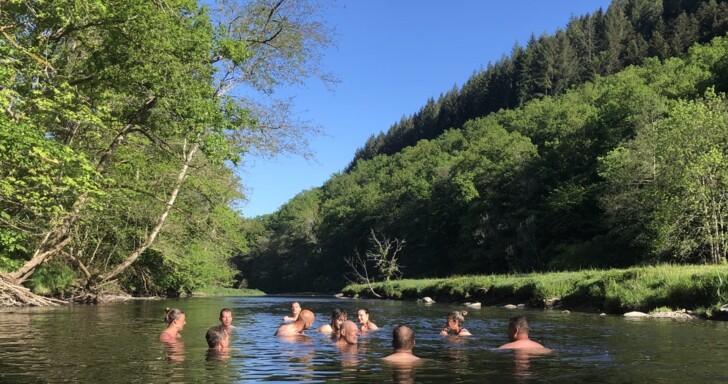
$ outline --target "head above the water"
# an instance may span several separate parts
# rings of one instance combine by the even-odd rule
[[[530,329],[530,325],[528,320],[526,316],[521,315],[509,318],[508,329],[508,334],[509,340],[514,341],[518,339],[524,338],[528,338],[528,334]]]
[[[339,340],[343,340],[348,344],[357,344],[358,340],[359,331],[357,325],[351,321],[347,320],[343,322],[339,331]]]
[[[468,315],[466,311],[453,311],[448,315],[447,320],[449,324],[449,322],[453,322],[458,326],[462,326],[465,320],[464,316]]]
[[[232,314],[232,310],[228,308],[223,308],[220,312],[219,319],[221,323],[223,326],[228,327],[232,325],[233,316]]]
[[[299,320],[303,320],[304,324],[305,324],[304,329],[309,329],[312,325],[315,319],[315,316],[313,312],[307,309],[303,309],[302,311],[301,309],[299,316]]]
[[[225,329],[224,325],[217,325],[219,326],[214,326],[208,329],[205,337],[209,348],[227,347],[229,343],[229,336]]]
[[[400,324],[394,328],[392,336],[392,345],[395,350],[412,350],[415,345],[415,333],[413,329],[409,326],[405,324]]]
[[[175,308],[165,308],[165,315],[164,320],[166,324],[170,325],[174,323],[183,326],[185,323],[185,315],[183,311],[179,309]]]
[[[367,323],[369,320],[369,312],[368,308],[359,308],[357,312],[357,317],[360,323],[363,324]]]
[[[299,315],[302,309],[300,303],[298,302],[293,302],[291,305],[291,313],[294,317]]]
[[[334,331],[338,331],[341,327],[345,320],[346,322],[348,315],[345,309],[339,308],[335,308],[332,313],[331,321],[330,325]]]

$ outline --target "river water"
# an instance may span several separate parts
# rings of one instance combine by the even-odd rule
[[[728,323],[699,320],[679,321],[660,319],[627,320],[617,316],[499,308],[468,309],[465,325],[475,336],[464,338],[439,336],[448,313],[465,307],[447,304],[427,305],[409,302],[339,299],[327,297],[266,297],[193,298],[153,301],[136,301],[109,305],[50,308],[0,308],[0,383],[237,383],[260,382],[427,383],[643,383],[728,382]],[[294,340],[285,340],[272,336],[294,299],[317,314],[315,328],[329,322],[331,312],[337,305],[349,311],[349,319],[356,321],[356,308],[369,307],[372,321],[383,329],[359,338],[358,348],[341,350],[327,337],[312,331]],[[506,341],[505,331],[508,317],[525,313],[531,321],[531,338],[553,349],[554,353],[532,356],[494,349]],[[409,323],[416,331],[416,354],[425,360],[411,367],[392,366],[379,359],[391,352],[391,330],[399,323]],[[208,327],[218,324],[218,312],[223,307],[232,308],[236,328],[228,355],[222,357],[208,354],[204,336]],[[177,307],[185,310],[187,321],[181,343],[171,349],[158,341],[158,335],[165,327],[163,320],[164,307]]]

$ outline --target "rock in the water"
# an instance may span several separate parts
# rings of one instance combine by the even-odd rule
[[[466,303],[465,305],[470,308],[474,308],[477,309],[481,308],[481,303],[479,302],[474,302],[472,303]]]
[[[560,313],[566,314],[570,314],[570,311],[568,310],[564,310]]]
[[[649,315],[647,314],[642,312],[634,311],[632,312],[628,312],[623,315],[623,317],[630,318],[639,318],[646,317]]]
[[[431,304],[436,302],[431,298],[429,297],[424,297],[423,299],[422,297],[422,302],[424,302],[426,304]]]
[[[519,308],[515,305],[511,304],[508,304],[504,306],[504,308],[509,309],[514,309]]]

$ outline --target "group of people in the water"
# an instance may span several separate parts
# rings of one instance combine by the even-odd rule
[[[324,325],[316,329],[321,333],[330,334],[337,344],[344,346],[357,344],[359,335],[379,329],[370,319],[368,308],[359,308],[356,315],[360,326],[349,320],[347,312],[341,308],[335,308],[332,314],[330,323]],[[510,317],[507,332],[508,342],[498,348],[503,349],[523,349],[549,351],[545,347],[529,338],[530,324],[525,315]],[[382,359],[392,362],[412,362],[420,359],[413,354],[415,343],[415,332],[409,325],[401,324],[395,327],[392,334],[392,341],[393,353]],[[282,323],[275,332],[275,336],[286,337],[301,335],[306,330],[310,330],[316,317],[312,310],[302,309],[300,303],[294,302],[291,307],[290,316],[285,316]],[[209,349],[215,351],[226,351],[229,345],[231,332],[235,328],[232,324],[233,318],[232,310],[224,307],[220,312],[219,318],[220,324],[209,328],[206,334],[206,338]],[[165,321],[168,327],[159,335],[159,340],[165,342],[173,342],[180,338],[180,333],[186,324],[184,311],[174,308],[166,308]],[[467,311],[453,311],[447,317],[446,326],[440,331],[440,335],[459,336],[469,336],[473,335],[463,327]]]

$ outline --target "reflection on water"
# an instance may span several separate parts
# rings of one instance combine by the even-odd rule
[[[724,367],[728,365],[728,323],[706,321],[680,322],[650,319],[634,321],[588,314],[527,311],[532,327],[530,337],[555,351],[544,355],[494,349],[505,342],[507,319],[516,312],[493,308],[469,311],[467,327],[475,335],[467,338],[439,336],[442,318],[459,306],[443,304],[425,305],[408,302],[346,300],[318,297],[261,297],[257,298],[200,298],[160,301],[145,301],[99,306],[73,306],[58,308],[0,309],[0,383],[48,382],[159,383],[242,383],[246,382],[451,383],[551,382],[566,383],[718,382],[728,380]],[[381,329],[360,336],[358,346],[339,345],[329,336],[310,331],[305,335],[286,338],[274,337],[273,333],[295,299],[318,314],[328,314],[337,306],[352,312],[363,306],[368,307]],[[420,364],[402,366],[384,363],[380,358],[391,353],[391,335],[393,327],[401,323],[410,324],[416,331],[415,354],[423,358]],[[229,350],[218,352],[207,349],[205,333],[210,326],[218,324],[219,310],[224,307],[233,308],[235,326]],[[158,336],[165,326],[163,316],[165,307],[179,307],[187,314],[187,324],[178,343],[160,344]],[[320,316],[314,328],[326,322],[326,316]]]
[[[392,382],[399,384],[410,384],[415,383],[415,365],[420,366],[422,362],[416,363],[388,363],[392,371]]]

